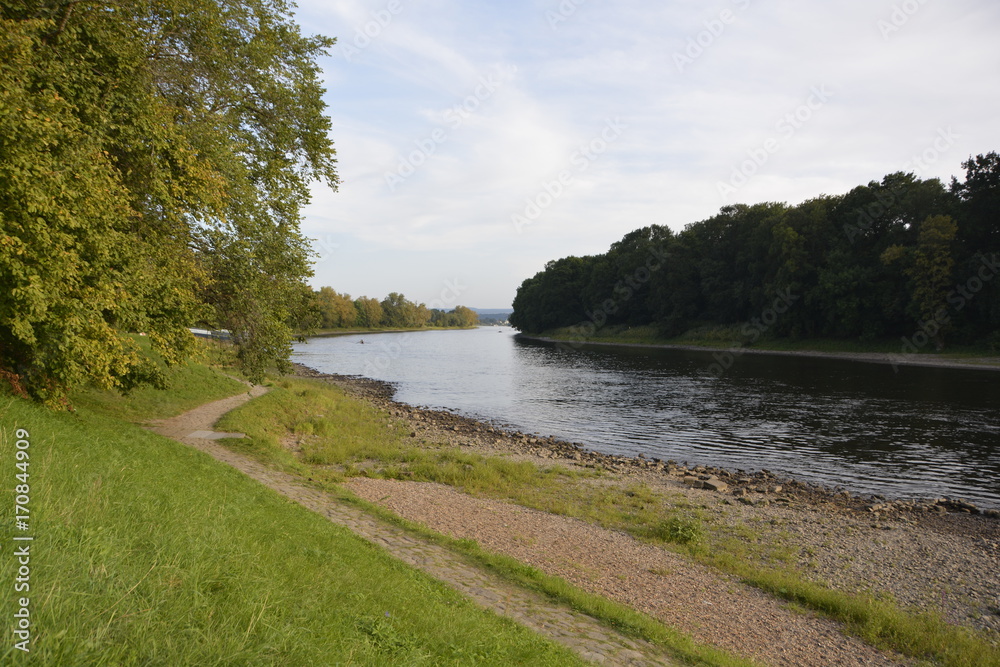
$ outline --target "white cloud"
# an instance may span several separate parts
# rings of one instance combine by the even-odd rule
[[[551,258],[600,251],[632,229],[657,222],[678,229],[715,212],[724,202],[716,186],[770,139],[779,144],[731,201],[800,201],[822,194],[836,194],[904,167],[944,130],[958,136],[920,175],[945,178],[960,174],[960,162],[970,155],[1000,148],[1000,128],[994,120],[1000,92],[992,83],[1000,61],[1000,8],[991,2],[926,2],[888,35],[879,21],[890,20],[897,2],[854,0],[833,4],[725,0],[712,4],[634,0],[612,3],[585,2],[552,29],[547,12],[560,10],[558,1],[513,0],[509,3],[397,0],[398,11],[380,25],[390,1],[302,0],[300,12],[306,30],[340,37],[340,47],[366,45],[349,59],[339,50],[323,62],[343,184],[339,194],[318,191],[306,214],[306,233],[339,241],[339,251],[317,270],[319,284],[350,283],[354,291],[371,293],[394,280],[428,292],[411,296],[428,301],[449,268],[468,277],[473,305],[503,306],[519,284]],[[510,220],[567,169],[572,180],[520,234]],[[615,117],[628,126],[583,170],[573,157]],[[803,107],[816,86],[825,86],[833,94],[789,135],[781,120]],[[675,55],[691,45],[700,42],[698,57],[678,71]],[[414,169],[391,190],[385,174],[408,172],[406,162]]]

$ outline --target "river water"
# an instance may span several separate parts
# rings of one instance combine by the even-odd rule
[[[396,399],[412,405],[445,409],[545,436],[552,435],[607,454],[638,455],[749,471],[767,469],[777,474],[862,493],[877,493],[893,498],[947,496],[967,499],[983,507],[1000,508],[1000,372],[900,366],[801,356],[742,355],[722,374],[707,372],[715,361],[710,352],[604,346],[575,349],[516,339],[510,328],[485,327],[474,330],[440,331],[317,338],[294,346],[293,360],[323,372],[364,376],[390,382],[397,387]]]

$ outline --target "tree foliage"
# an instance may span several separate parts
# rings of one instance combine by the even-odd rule
[[[782,295],[794,304],[766,325],[769,336],[869,339],[911,335],[921,329],[942,346],[946,332],[954,341],[972,343],[1000,336],[1000,158],[993,152],[965,162],[966,178],[947,189],[937,179],[921,180],[912,174],[895,173],[839,196],[822,196],[794,206],[773,203],[725,206],[716,216],[689,225],[678,235],[657,224],[630,233],[600,256],[563,258],[549,262],[543,271],[524,281],[517,292],[511,323],[523,331],[535,333],[569,326],[585,336],[606,325],[656,325],[664,335],[673,336],[701,326],[738,325],[759,319]]]
[[[125,389],[140,381],[156,381],[156,368],[141,355],[129,332],[145,332],[168,363],[182,360],[194,342],[186,327],[201,323],[231,330],[248,374],[258,380],[267,364],[288,359],[292,305],[310,271],[308,243],[299,232],[299,212],[314,178],[336,187],[335,159],[315,60],[334,43],[326,38],[304,38],[288,17],[289,6],[280,0],[146,0],[137,3],[0,0],[0,327],[0,367],[16,374],[34,396],[56,402],[68,388],[88,382]]]
[[[311,295],[311,310],[315,312],[319,329],[345,329],[357,326],[365,328],[420,328],[425,326],[444,327],[473,327],[478,325],[479,318],[476,312],[464,306],[457,306],[453,311],[429,310],[425,304],[412,302],[401,293],[393,292],[381,301],[373,298],[363,297],[352,301],[350,295],[337,293],[332,287],[323,287]]]

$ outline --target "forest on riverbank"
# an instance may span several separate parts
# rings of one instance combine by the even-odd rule
[[[305,298],[306,307],[296,329],[301,332],[310,332],[316,330],[327,330],[361,328],[409,329],[427,327],[452,328],[470,328],[479,325],[479,315],[471,309],[460,305],[450,310],[441,308],[429,307],[425,304],[411,301],[400,293],[392,292],[381,300],[365,296],[354,299],[347,293],[339,293],[331,287],[325,286],[315,291],[309,291]]]
[[[588,338],[603,329],[652,326],[664,339],[702,328],[726,328],[745,345],[763,338],[875,340],[901,339],[905,351],[942,349],[951,343],[1000,347],[1000,255],[1000,156],[993,152],[964,161],[965,179],[953,178],[948,188],[938,179],[922,180],[912,173],[894,173],[840,195],[822,195],[792,207],[781,202],[726,206],[711,218],[688,225],[678,234],[665,225],[652,225],[630,232],[604,254],[556,259],[518,288],[510,323],[527,334],[568,328],[571,337]]]

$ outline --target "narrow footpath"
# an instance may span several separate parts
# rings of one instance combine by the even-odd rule
[[[675,665],[659,648],[645,642],[629,638],[604,626],[594,619],[557,604],[539,594],[524,590],[472,565],[460,556],[440,546],[421,539],[317,490],[302,485],[296,477],[264,466],[243,455],[231,451],[216,443],[217,438],[236,436],[211,430],[220,417],[251,399],[266,393],[267,387],[255,386],[246,393],[206,404],[173,418],[150,424],[153,431],[202,451],[305,507],[326,517],[334,523],[345,526],[361,537],[382,547],[399,559],[450,585],[479,605],[516,621],[541,634],[569,647],[584,659],[599,665],[622,666]]]

